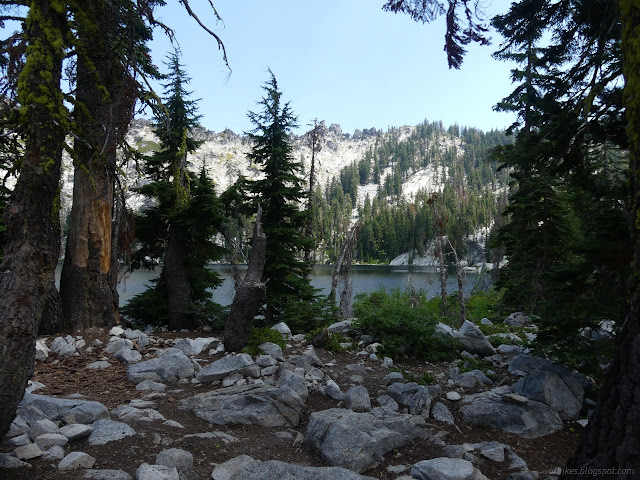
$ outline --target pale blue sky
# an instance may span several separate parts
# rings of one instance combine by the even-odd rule
[[[414,125],[425,119],[478,127],[484,130],[507,127],[512,121],[513,116],[494,112],[491,107],[512,90],[509,75],[510,66],[491,58],[501,39],[493,33],[493,45],[488,47],[472,46],[460,70],[448,70],[443,46],[444,38],[444,18],[427,25],[415,23],[408,17],[381,11],[383,0],[215,0],[214,5],[225,22],[216,24],[206,0],[191,0],[191,5],[204,22],[224,40],[232,72],[227,70],[214,40],[191,19],[176,0],[170,0],[168,5],[159,9],[156,16],[175,29],[183,56],[182,61],[192,79],[193,98],[201,98],[199,105],[203,126],[218,132],[228,127],[238,133],[252,129],[246,112],[258,109],[256,103],[262,96],[261,86],[268,78],[268,67],[274,72],[284,96],[298,116],[302,132],[313,118],[341,125],[344,132],[373,127],[385,129],[391,126]],[[159,65],[171,47],[162,34],[157,31],[153,46],[153,59]],[[490,15],[506,12],[510,0],[486,0],[486,9]]]

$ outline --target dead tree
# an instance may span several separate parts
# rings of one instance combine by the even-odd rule
[[[361,222],[357,222],[350,230],[343,244],[339,255],[334,266],[332,274],[332,280],[330,297],[333,304],[335,305],[336,299],[336,294],[339,282],[343,281],[343,289],[341,293],[339,317],[345,319],[351,317],[351,302],[352,292],[351,283],[349,279],[349,274],[352,263],[353,253],[359,230],[361,226]]]
[[[249,255],[248,269],[242,282],[237,288],[227,321],[225,325],[224,338],[225,350],[230,351],[240,351],[248,344],[254,318],[263,302],[265,291],[265,284],[260,281],[264,270],[267,238],[262,229],[261,220],[261,209],[259,205],[254,227],[251,251]]]
[[[445,259],[446,241],[445,233],[447,220],[446,216],[440,207],[439,208],[436,202],[439,194],[433,193],[426,202],[432,206],[434,217],[434,222],[437,238],[437,245],[435,249],[434,254],[438,256],[439,262],[439,268],[441,291],[442,305],[441,312],[444,317],[447,313],[447,306],[446,304],[447,298],[446,288],[447,284],[447,268]]]
[[[322,142],[326,133],[326,128],[323,121],[319,122],[315,118],[313,121],[313,128],[306,134],[305,138],[307,146],[311,149],[311,160],[309,182],[307,212],[308,214],[307,223],[305,227],[305,238],[312,238],[315,211],[314,210],[315,203],[314,200],[314,191],[316,175],[316,160],[315,155],[321,151],[322,146]],[[304,262],[310,262],[311,256],[311,246],[306,246],[304,250]]]
[[[456,250],[449,239],[447,237],[447,241],[454,257],[455,262],[457,271],[458,295],[459,299],[460,315],[460,326],[465,320],[465,301],[464,297],[462,275],[463,271]]]

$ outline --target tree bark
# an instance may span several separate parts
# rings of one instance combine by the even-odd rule
[[[169,235],[164,256],[164,264],[162,272],[162,281],[166,287],[168,306],[168,324],[170,330],[191,329],[195,328],[195,322],[192,316],[187,313],[187,311],[192,302],[191,290],[187,266],[185,262],[187,258],[186,245],[186,236],[178,225],[171,225],[169,229]]]
[[[640,58],[640,4],[635,0],[620,0],[619,5],[623,29],[622,38],[625,84],[625,105],[628,122],[627,133],[629,141],[630,173],[630,185],[632,204],[632,233],[634,252],[633,272],[631,278],[628,312],[617,337],[615,354],[602,386],[594,414],[587,427],[577,451],[567,464],[570,469],[577,469],[575,473],[565,470],[561,479],[571,479],[584,478],[585,474],[578,474],[582,468],[601,469],[618,469],[610,478],[623,479],[639,478],[640,474],[640,270]]]
[[[54,279],[54,272],[59,252],[57,246],[59,239],[59,185],[62,150],[65,132],[66,114],[60,89],[61,69],[65,51],[64,33],[66,24],[66,11],[58,10],[49,0],[32,0],[26,23],[25,37],[28,43],[25,66],[22,71],[18,96],[23,109],[21,122],[25,129],[25,152],[18,181],[5,210],[5,218],[7,229],[7,244],[0,272],[0,438],[8,431],[34,366],[35,342],[47,297]]]
[[[252,242],[252,247],[249,257],[248,268],[243,281],[236,292],[225,327],[224,336],[224,343],[226,351],[240,351],[248,344],[255,316],[263,302],[265,291],[265,284],[260,281],[264,270],[267,238],[262,229],[261,220],[261,208],[258,207]]]
[[[108,326],[119,322],[117,299],[112,284],[112,225],[117,146],[123,139],[129,124],[135,99],[126,93],[130,80],[119,58],[113,52],[118,23],[116,6],[103,0],[84,3],[83,18],[78,24],[77,105],[74,113],[80,136],[75,143],[76,154],[73,197],[69,235],[61,279],[61,295],[65,317],[75,328],[82,329],[94,326]]]

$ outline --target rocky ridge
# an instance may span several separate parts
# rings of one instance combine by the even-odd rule
[[[219,338],[188,333],[167,335],[115,327],[109,332],[98,331],[88,335],[38,339],[36,373],[9,432],[0,445],[0,477],[10,479],[32,478],[34,471],[49,478],[172,479],[345,478],[420,479],[424,478],[481,479],[526,479],[549,478],[547,469],[562,466],[562,458],[537,457],[535,450],[539,445],[561,443],[567,456],[576,439],[566,422],[584,424],[592,401],[585,399],[591,383],[586,378],[568,368],[534,356],[521,347],[507,344],[486,351],[486,339],[471,321],[457,330],[442,325],[438,329],[461,340],[467,350],[462,355],[471,365],[481,357],[492,369],[462,371],[458,363],[432,365],[408,360],[395,366],[391,358],[378,358],[379,344],[363,342],[348,320],[330,328],[350,336],[356,350],[337,354],[311,347],[302,335],[288,336],[285,350],[272,343],[261,344],[262,355],[226,354]],[[422,385],[413,380],[418,372],[429,373],[433,381]],[[61,386],[49,387],[63,370],[71,377]],[[109,383],[95,378],[110,374]],[[87,388],[85,384],[96,380],[97,387]]]

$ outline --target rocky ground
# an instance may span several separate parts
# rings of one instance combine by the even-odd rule
[[[284,352],[275,343],[262,345],[263,355],[225,355],[222,342],[210,333],[144,333],[115,327],[111,332],[97,330],[74,336],[40,339],[33,381],[9,433],[0,443],[0,478],[7,479],[229,479],[297,478],[304,479],[424,479],[429,478],[518,480],[554,478],[548,473],[562,466],[575,448],[591,401],[584,396],[589,381],[567,368],[529,355],[520,347],[505,345],[488,351],[482,335],[472,323],[449,333],[462,339],[467,351],[462,358],[472,367],[481,356],[492,368],[460,373],[459,362],[431,364],[407,358],[392,360],[376,357],[377,344],[361,343],[353,352],[333,353],[309,346],[302,336],[289,337]],[[359,337],[344,323],[332,327],[359,342]]]

